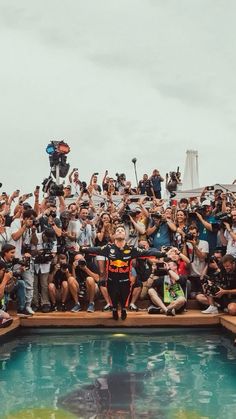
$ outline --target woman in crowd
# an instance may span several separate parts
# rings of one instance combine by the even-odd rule
[[[1,213],[0,216],[0,252],[3,246],[11,241],[11,236],[10,227],[6,227],[5,224],[5,215],[4,217]]]

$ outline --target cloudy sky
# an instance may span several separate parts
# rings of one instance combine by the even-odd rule
[[[200,185],[207,185],[216,182],[231,183],[236,177],[235,162],[236,140],[236,88],[235,77],[236,71],[235,26],[236,0],[19,0],[0,0],[0,49],[1,53],[0,86],[1,121],[0,126],[1,152],[1,180],[4,184],[3,191],[19,187],[27,193],[49,173],[49,163],[44,149],[50,140],[66,140],[72,148],[68,158],[71,166],[79,168],[81,180],[87,180],[93,170],[103,173],[107,168],[112,175],[116,172],[126,172],[129,179],[134,180],[132,158],[136,157],[139,176],[158,167],[162,174],[179,166],[183,173],[186,149],[197,149],[199,154]]]

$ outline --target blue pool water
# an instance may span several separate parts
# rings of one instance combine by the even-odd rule
[[[148,332],[117,331],[89,331],[65,330],[51,331],[47,330],[34,334],[22,334],[1,345],[0,350],[0,418],[71,418],[179,418],[217,418],[232,419],[236,417],[236,350],[227,336],[216,331],[169,330],[165,331],[148,330]]]

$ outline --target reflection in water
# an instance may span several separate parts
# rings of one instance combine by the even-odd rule
[[[169,334],[133,334],[122,336],[114,336],[106,332],[90,333],[86,336],[62,331],[60,336],[58,333],[27,336],[23,336],[3,345],[0,350],[0,401],[4,400],[4,405],[1,404],[2,417],[10,412],[30,408],[46,408],[63,409],[82,418],[128,417],[169,418],[171,414],[192,411],[197,416],[213,418],[225,416],[230,419],[236,407],[236,352],[227,339],[215,333],[195,333],[183,334],[176,332]]]

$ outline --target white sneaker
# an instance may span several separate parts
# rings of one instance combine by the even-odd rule
[[[212,305],[211,305],[205,310],[201,311],[201,313],[206,314],[218,314],[219,312],[217,307]]]
[[[36,314],[35,313],[32,309],[31,306],[26,306],[25,310],[28,311],[26,312],[32,315]]]

